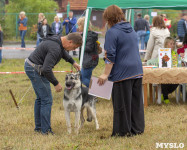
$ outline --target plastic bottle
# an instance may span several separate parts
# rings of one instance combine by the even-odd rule
[[[182,67],[181,66],[182,61],[181,63],[181,57],[179,53],[178,58],[178,67]]]

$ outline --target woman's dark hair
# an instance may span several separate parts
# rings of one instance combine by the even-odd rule
[[[47,20],[47,18],[43,18],[42,23],[43,26],[44,24],[44,20]]]
[[[166,28],[163,18],[160,16],[155,16],[153,19],[153,27],[157,27],[157,28],[161,29],[165,28],[164,29]]]
[[[187,45],[187,33],[186,33],[183,41],[183,45]]]
[[[107,21],[109,26],[111,27],[117,23],[123,21],[121,20],[125,21],[124,13],[123,13],[122,9],[115,5],[110,5],[112,6],[107,7],[103,14],[104,20],[105,20]]]

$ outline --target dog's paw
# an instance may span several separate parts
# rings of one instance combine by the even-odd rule
[[[82,128],[84,124],[84,122],[81,122],[80,128]]]
[[[77,136],[79,133],[79,128],[75,128],[75,132]]]
[[[70,135],[71,133],[71,128],[67,128],[69,129],[67,130]]]
[[[99,128],[99,125],[96,125],[96,130],[100,129]]]
[[[92,117],[88,118],[87,119],[88,122],[92,122]]]

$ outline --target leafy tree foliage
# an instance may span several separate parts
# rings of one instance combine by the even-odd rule
[[[56,14],[56,12],[54,11],[58,10],[58,5],[55,1],[51,0],[9,0],[9,4],[5,6],[6,13],[5,22],[6,26],[4,27],[5,33],[4,31],[6,38],[8,38],[15,37],[16,33],[17,22],[16,22],[19,18],[19,13],[22,11],[26,12],[26,16],[28,19],[28,30],[26,35],[27,37],[30,35],[32,27],[37,24],[38,20],[38,13],[44,13],[44,14],[48,21],[48,24],[51,24],[53,21],[53,19]]]

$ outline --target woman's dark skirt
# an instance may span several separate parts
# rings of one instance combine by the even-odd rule
[[[142,87],[142,78],[139,78],[135,79],[131,79],[118,82],[114,83],[113,87],[112,96],[113,107],[114,111],[113,122],[113,131],[112,136],[130,136],[140,134],[144,132],[145,125],[144,120],[144,108],[143,104]]]

